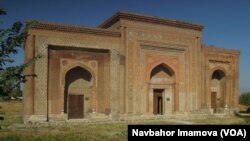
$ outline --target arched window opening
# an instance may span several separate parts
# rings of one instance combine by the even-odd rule
[[[225,78],[225,73],[221,70],[215,70],[212,75],[212,79],[214,79],[221,80],[224,76]]]

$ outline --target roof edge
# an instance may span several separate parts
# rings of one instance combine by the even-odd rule
[[[229,49],[227,48],[222,48],[210,45],[202,45],[204,51],[215,52],[227,53],[235,55],[240,55],[240,50]]]
[[[125,12],[121,11],[116,13],[105,21],[98,26],[100,28],[107,28],[109,27],[121,19],[126,19],[130,20],[137,21],[145,22],[158,24],[171,26],[183,28],[195,30],[202,31],[202,30],[204,27],[203,25],[186,22],[175,20],[164,18],[162,18],[154,16],[149,16],[140,14]]]
[[[86,27],[77,25],[71,25],[55,23],[45,22],[37,21],[27,20],[26,22],[27,26],[28,24],[32,24],[31,25],[29,29],[44,30],[55,31],[64,32],[79,33],[83,33],[99,35],[107,36],[120,37],[120,32],[107,29],[99,28]],[[35,22],[34,23],[34,24],[31,23]]]

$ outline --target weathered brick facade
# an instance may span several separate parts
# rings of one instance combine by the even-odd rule
[[[38,53],[42,53],[42,58],[33,65],[26,69],[26,74],[31,74],[35,73],[38,77],[28,77],[25,84],[24,95],[24,121],[43,121],[77,119],[108,118],[138,116],[171,115],[185,113],[201,113],[205,112],[220,113],[224,113],[229,110],[233,111],[237,109],[238,102],[239,80],[239,51],[225,49],[202,45],[201,40],[203,26],[184,22],[123,12],[118,12],[96,28],[88,28],[84,27],[40,22],[29,30],[29,35],[26,41],[25,48],[25,60],[27,61],[32,58]]]

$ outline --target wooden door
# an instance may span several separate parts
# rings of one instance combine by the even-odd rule
[[[163,112],[163,105],[162,96],[163,90],[162,89],[158,90],[160,89],[155,89],[153,95],[153,114],[158,115],[158,114],[162,115],[163,114],[162,110]]]
[[[83,97],[85,96],[81,95],[71,95],[70,93],[68,101],[68,118],[70,119],[74,119],[83,118],[84,114],[83,108],[84,110],[83,104],[84,106],[83,101]]]
[[[211,95],[211,107],[214,111],[215,114],[217,111],[217,106],[216,102],[217,98],[217,93],[216,92],[212,92]]]

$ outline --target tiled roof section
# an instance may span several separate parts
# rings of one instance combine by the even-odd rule
[[[71,25],[61,24],[52,23],[44,22],[39,22],[35,21],[31,28],[31,29],[46,30],[55,31],[64,32],[79,33],[83,33],[99,35],[107,36],[120,37],[120,32],[110,30],[101,28],[92,28],[88,27]],[[33,21],[27,21],[26,23],[28,24],[32,22]]]
[[[183,28],[189,29],[203,31],[201,30],[205,27],[204,26],[197,24],[196,24],[174,20],[162,18],[157,17],[153,16],[147,16],[139,14],[130,13],[126,12],[118,12],[112,16],[97,27],[106,28],[108,28],[109,27],[121,19],[125,19],[135,21],[145,22],[149,23],[153,23],[158,24],[171,26]]]

